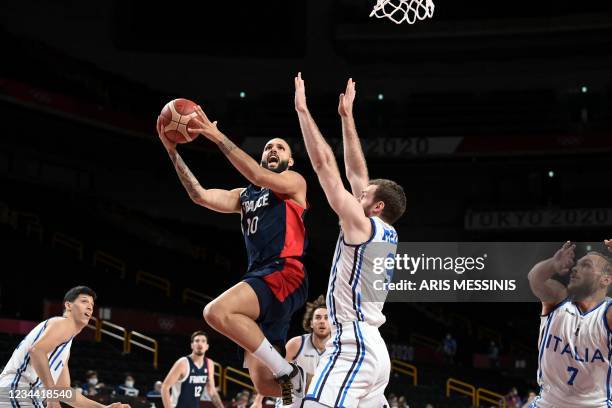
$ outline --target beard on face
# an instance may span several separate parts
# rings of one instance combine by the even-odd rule
[[[195,352],[194,350],[194,354],[197,356],[201,356],[204,355],[204,352],[202,351],[196,350]]]
[[[593,281],[589,281],[583,279],[583,281],[576,285],[569,285],[567,289],[568,291],[568,295],[575,301],[579,301],[588,297],[592,295],[596,291],[593,287]]]
[[[261,166],[267,169],[276,173],[281,173],[286,170],[287,170],[289,166],[288,164],[288,160],[279,160],[277,164],[276,168],[270,168],[268,165],[267,160],[262,160],[260,164],[261,164]]]
[[[315,328],[317,329],[313,330],[313,334],[318,337],[322,339],[326,337],[325,330],[323,329]]]

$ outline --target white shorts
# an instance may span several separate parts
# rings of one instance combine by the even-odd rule
[[[377,327],[371,326],[364,322],[350,322],[341,324],[338,329],[333,331],[318,365],[305,397],[304,407],[320,405],[332,407],[344,407],[381,408],[389,405],[383,393],[389,381],[390,371],[390,359],[386,345],[379,332]]]

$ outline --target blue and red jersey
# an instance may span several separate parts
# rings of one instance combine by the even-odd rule
[[[241,224],[248,257],[248,266],[247,273],[278,260],[285,258],[292,258],[301,261],[306,252],[307,240],[304,222],[306,210],[288,198],[272,191],[268,188],[261,188],[251,184],[242,191],[240,196],[241,206]]]
[[[304,217],[307,210],[291,200],[287,197],[274,192],[267,188],[261,188],[251,184],[242,191],[240,196],[241,206],[241,225],[246,247],[248,259],[248,266],[246,277],[262,277],[274,274],[276,268],[269,268],[274,265],[278,265],[283,269],[303,269],[302,261],[307,247],[307,240],[304,222]],[[266,278],[267,282],[271,277]]]

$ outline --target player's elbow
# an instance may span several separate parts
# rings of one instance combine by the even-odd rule
[[[533,266],[533,267],[529,272],[527,276],[528,280],[529,281],[531,286],[532,286],[542,279],[540,278],[542,266],[543,262],[540,262]]]
[[[171,386],[168,382],[164,381],[161,386],[161,393],[162,395],[167,394],[169,395],[170,390]]]
[[[320,153],[312,156],[311,161],[313,168],[317,174],[324,173],[328,172],[332,167],[332,159],[331,161],[329,155],[324,152],[320,152]]]
[[[31,357],[36,357],[45,353],[39,348],[35,344],[28,349],[28,353],[30,356]]]

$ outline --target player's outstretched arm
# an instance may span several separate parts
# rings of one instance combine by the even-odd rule
[[[306,102],[304,82],[299,72],[295,80],[295,107],[297,112],[304,141],[308,155],[329,203],[333,210],[338,214],[345,236],[350,243],[360,243],[366,241],[371,235],[371,224],[357,198],[347,191],[344,187],[332,149],[324,139],[309,111]]]
[[[547,259],[536,264],[528,274],[530,286],[533,292],[541,301],[543,305],[543,314],[547,314],[550,309],[567,297],[567,290],[565,286],[556,280],[552,279],[555,274],[564,275],[568,274],[574,264],[575,252],[575,245],[568,240],[555,254],[552,258]]]
[[[190,170],[179,154],[176,148],[176,143],[171,142],[165,135],[160,119],[158,117],[157,127],[157,131],[161,141],[166,149],[180,180],[193,202],[197,204],[218,212],[225,213],[240,213],[240,198],[241,188],[231,190],[217,189],[206,189],[202,187],[197,179]]]
[[[187,364],[187,360],[183,358],[178,359],[170,370],[162,383],[161,392],[162,402],[164,408],[173,408],[170,392],[171,387],[181,379],[183,374],[187,372],[188,368]]]
[[[207,360],[207,366],[209,375],[207,385],[207,391],[215,408],[224,408],[224,405],[220,397],[216,388],[215,380],[214,375],[214,363],[209,357]]]
[[[364,189],[369,185],[369,178],[367,165],[363,151],[357,132],[353,114],[353,104],[356,94],[356,83],[350,78],[347,83],[345,92],[340,94],[339,99],[338,112],[341,118],[342,125],[345,171],[346,176],[349,181],[353,195],[359,197]]]
[[[298,173],[290,170],[280,173],[276,173],[262,167],[249,155],[236,145],[225,135],[217,128],[217,122],[211,122],[198,104],[195,110],[198,116],[195,120],[198,127],[187,130],[201,134],[216,144],[222,152],[236,169],[250,182],[257,186],[269,188],[274,192],[291,196],[301,195],[305,197],[306,189],[306,183],[304,178]]]

